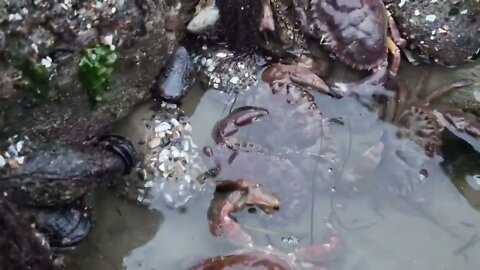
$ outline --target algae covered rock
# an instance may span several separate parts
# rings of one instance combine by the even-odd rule
[[[119,1],[110,0],[102,1],[48,1],[0,1],[0,127],[0,142],[15,134],[21,134],[36,138],[58,139],[65,141],[80,141],[100,133],[114,121],[126,115],[134,105],[150,97],[150,89],[156,77],[177,47],[177,33],[165,27],[166,15],[172,8],[163,1],[135,1],[131,0]]]

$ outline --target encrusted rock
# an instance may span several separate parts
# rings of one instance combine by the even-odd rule
[[[0,124],[3,128],[0,132],[0,142],[14,134],[23,134],[35,139],[41,137],[60,139],[66,141],[78,141],[99,133],[113,121],[125,116],[133,105],[150,97],[150,90],[155,78],[175,50],[177,43],[177,34],[165,30],[165,16],[167,8],[165,1],[111,1],[88,1],[0,1],[0,8],[0,80]],[[92,59],[105,62],[101,69],[95,70],[99,66]],[[79,68],[82,64],[92,69],[86,71]]]
[[[469,0],[455,1],[451,0],[435,1],[384,0],[390,6],[388,6],[400,30],[401,34],[409,43],[409,48],[414,50],[426,61],[432,60],[442,64],[456,66],[466,61],[479,52],[480,46],[480,5],[478,0]]]

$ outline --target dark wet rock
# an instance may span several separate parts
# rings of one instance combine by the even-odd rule
[[[400,30],[401,34],[408,41],[410,49],[412,49],[426,61],[432,60],[439,63],[447,65],[459,65],[476,54],[480,48],[480,6],[477,0],[421,1],[386,0],[383,2],[392,3],[389,8]]]
[[[154,97],[167,101],[173,102],[177,102],[188,93],[188,91],[193,83],[194,79],[194,66],[189,54],[184,47],[179,47],[173,57],[169,62],[164,70],[157,79],[157,81],[152,89]]]
[[[22,219],[13,205],[6,200],[3,196],[0,200],[0,227],[2,228],[0,231],[0,268],[4,270],[56,270],[61,268],[53,263],[52,255],[49,249],[35,233],[29,223]]]
[[[33,149],[22,149],[22,154],[8,160],[0,171],[0,190],[14,200],[15,203],[39,206],[51,206],[71,203],[90,191],[99,183],[120,177],[125,170],[125,164],[119,156],[105,149],[88,145],[60,144],[46,143]]]
[[[0,41],[0,65],[0,127],[0,142],[14,134],[30,135],[33,140],[38,138],[57,139],[65,141],[80,141],[92,135],[101,134],[111,122],[125,116],[133,105],[150,97],[150,89],[156,76],[174,51],[177,45],[177,34],[165,30],[165,14],[169,9],[164,1],[97,1],[89,0],[79,2],[37,1],[1,1],[0,6],[0,33],[4,34]],[[93,64],[87,61],[95,59],[95,55],[100,55]]]

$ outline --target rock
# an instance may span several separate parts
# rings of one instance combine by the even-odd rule
[[[468,86],[457,90],[443,97],[439,100],[437,105],[441,108],[452,108],[459,109],[465,112],[474,114],[478,117],[480,117],[480,85],[475,85],[471,86]]]
[[[389,6],[389,10],[392,14],[403,38],[407,40],[409,44],[409,48],[413,50],[426,61],[432,60],[441,64],[452,66],[458,65],[466,61],[476,54],[477,54],[480,48],[480,5],[478,0],[469,0],[455,1],[451,0],[435,1],[415,1],[393,0],[384,0]]]
[[[57,139],[68,142],[85,140],[91,136],[101,134],[114,121],[126,115],[134,105],[151,97],[150,90],[155,78],[177,47],[177,33],[165,30],[165,15],[168,8],[164,1],[135,1],[131,0],[119,1],[102,1],[89,0],[78,2],[38,1],[0,1],[0,102],[0,142],[14,134],[28,135],[31,139]]]
[[[170,60],[165,69],[158,78],[152,90],[155,97],[166,101],[177,102],[186,95],[194,81],[194,66],[189,54],[184,47],[179,47],[171,60]]]

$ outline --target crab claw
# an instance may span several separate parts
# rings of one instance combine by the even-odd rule
[[[211,234],[215,236],[219,236],[224,235],[231,243],[239,245],[246,245],[251,244],[251,236],[246,232],[242,228],[230,214],[242,210],[246,207],[253,206],[257,206],[268,214],[279,208],[280,204],[278,199],[274,194],[264,191],[259,184],[254,183],[253,181],[241,179],[242,180],[230,181],[232,180],[220,181],[217,183],[216,192],[211,204],[208,212],[209,226]]]
[[[272,10],[270,6],[270,0],[262,0],[263,9],[263,13],[260,24],[259,30],[262,31],[266,30],[275,31],[275,23],[273,18],[273,14]]]
[[[268,110],[259,107],[249,106],[245,106],[235,110],[230,114],[226,117],[217,123],[214,129],[212,134],[213,138],[217,144],[227,145],[228,143],[227,137],[230,137],[238,132],[238,127],[244,126],[252,123],[258,121],[262,117],[268,115]]]
[[[328,242],[317,246],[312,246],[300,249],[294,252],[297,260],[302,260],[314,263],[320,263],[334,259],[336,256],[338,248],[341,242],[339,233],[331,226],[329,226]]]
[[[309,69],[298,64],[287,65],[279,63],[277,63],[270,66],[263,72],[262,76],[262,80],[268,83],[281,80],[288,80],[301,86],[308,87],[316,90],[322,93],[337,97],[341,96],[338,92],[332,91],[328,85],[319,76]]]
[[[196,34],[204,32],[215,25],[219,19],[219,12],[218,8],[214,5],[210,5],[196,13],[192,20],[188,23],[187,28],[188,31],[192,33],[196,33]]]

